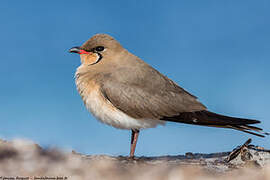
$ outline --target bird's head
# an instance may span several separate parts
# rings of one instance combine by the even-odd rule
[[[81,63],[84,65],[94,65],[100,62],[101,61],[108,59],[108,60],[112,57],[113,57],[123,49],[119,42],[110,36],[106,34],[96,34],[84,43],[82,46],[78,47],[74,47],[69,50],[70,53],[76,53],[80,54],[81,59]]]

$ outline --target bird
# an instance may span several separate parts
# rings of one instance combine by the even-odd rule
[[[101,122],[119,129],[131,130],[131,140],[129,157],[133,159],[139,134],[142,129],[153,128],[159,125],[165,125],[166,122],[172,122],[213,127],[234,129],[261,137],[270,134],[251,124],[261,123],[258,120],[232,117],[219,114],[209,111],[206,106],[201,103],[198,98],[183,88],[135,55],[131,53],[121,45],[118,41],[108,34],[95,34],[81,46],[72,47],[69,51],[71,53],[76,53],[80,55],[81,64],[77,69],[75,75],[75,81],[77,89],[87,109]],[[173,61],[172,58],[167,61]]]

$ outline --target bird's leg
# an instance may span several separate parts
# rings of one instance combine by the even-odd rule
[[[132,130],[131,142],[130,153],[130,158],[133,158],[134,156],[136,145],[139,133],[139,130]]]

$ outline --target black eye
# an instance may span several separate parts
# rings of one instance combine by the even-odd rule
[[[104,50],[105,48],[102,46],[98,46],[94,49],[99,52],[100,52]]]

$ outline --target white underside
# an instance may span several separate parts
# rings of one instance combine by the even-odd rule
[[[100,101],[102,100],[100,93],[97,91],[91,91],[93,92],[89,93],[85,99],[85,104],[88,110],[99,120],[103,123],[110,125],[116,128],[125,129],[137,129],[152,128],[157,126],[158,125],[164,125],[165,121],[146,119],[136,119],[129,116],[123,112],[115,108],[112,108],[113,105],[108,101],[109,102]]]

